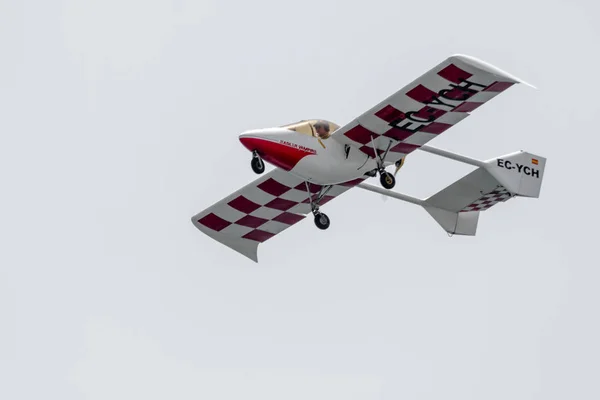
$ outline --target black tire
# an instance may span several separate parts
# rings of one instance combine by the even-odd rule
[[[322,213],[317,213],[314,218],[315,225],[320,229],[322,230],[326,230],[330,225],[330,221],[327,215]]]
[[[253,171],[257,174],[262,174],[265,170],[265,165],[263,161],[260,157],[254,157],[251,161],[251,166]]]
[[[387,172],[383,172],[380,177],[380,182],[382,186],[386,189],[392,189],[395,185],[395,178],[391,173]]]

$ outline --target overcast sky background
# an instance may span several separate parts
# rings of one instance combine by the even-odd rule
[[[599,399],[600,352],[598,232],[598,150],[600,5],[594,1],[348,1],[68,0],[58,1],[0,0],[0,244],[0,399],[209,399],[213,400],[390,399]],[[274,126],[308,118],[325,118],[343,125],[455,52],[476,56],[536,85],[538,90],[519,85],[496,98],[429,144],[483,159],[523,149],[549,158],[540,199],[514,199],[481,214],[477,238],[448,237],[427,213],[416,206],[355,189],[323,207],[333,222],[328,232],[318,231],[309,219],[260,246],[258,265],[195,230],[189,217],[256,178],[249,165],[250,155],[236,138],[246,129]],[[418,197],[428,196],[469,172],[471,167],[417,152],[409,156],[394,189]]]

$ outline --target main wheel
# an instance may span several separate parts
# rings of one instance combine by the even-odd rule
[[[327,215],[322,213],[317,213],[315,216],[314,220],[315,224],[319,229],[323,230],[327,229],[330,225],[330,221]]]
[[[251,166],[253,171],[257,174],[261,174],[263,173],[265,169],[265,165],[263,161],[260,157],[253,157],[251,161]]]
[[[383,187],[387,189],[392,189],[395,185],[395,177],[390,173],[385,171],[381,174],[380,178],[380,182]]]

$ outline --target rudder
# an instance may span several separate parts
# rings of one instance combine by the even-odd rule
[[[537,198],[539,197],[546,163],[546,158],[522,151],[519,151],[485,161],[487,171],[510,192],[519,196]]]

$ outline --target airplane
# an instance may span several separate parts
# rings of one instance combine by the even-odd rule
[[[475,236],[480,212],[514,197],[539,198],[546,162],[544,157],[521,151],[482,161],[427,145],[432,140],[461,121],[485,103],[516,84],[532,85],[490,64],[471,56],[457,54],[449,57],[392,95],[343,126],[324,120],[304,120],[282,126],[249,130],[238,136],[241,144],[251,152],[251,169],[260,177],[192,217],[194,226],[210,237],[258,263],[258,246],[312,214],[316,227],[325,231],[330,225],[330,218],[320,210],[323,206],[352,188],[359,188],[418,205],[424,208],[449,235]],[[393,191],[396,175],[404,164],[407,156],[416,149],[477,167],[470,173],[428,198],[420,199]],[[377,176],[382,188],[364,182]],[[265,161],[275,167],[265,175]],[[385,170],[395,165],[394,174]]]

